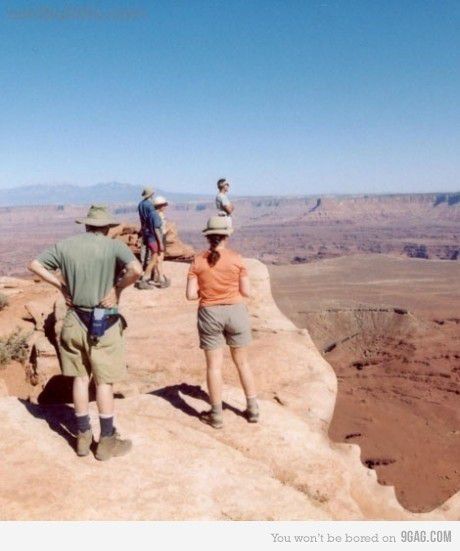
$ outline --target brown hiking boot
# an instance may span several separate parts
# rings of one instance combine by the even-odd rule
[[[84,432],[80,432],[77,434],[76,451],[78,456],[81,457],[87,456],[90,452],[91,445],[93,440],[93,437],[91,429]]]
[[[128,454],[132,447],[132,442],[128,439],[121,439],[119,434],[116,432],[111,436],[101,436],[96,451],[95,456],[97,460],[104,461],[108,460],[113,457],[118,457]]]
[[[215,429],[221,429],[223,426],[223,420],[221,415],[216,414],[211,411],[203,411],[205,412],[201,412],[199,417],[200,421],[204,423],[209,425]]]

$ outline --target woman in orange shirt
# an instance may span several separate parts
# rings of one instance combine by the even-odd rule
[[[247,347],[251,341],[251,331],[248,311],[243,297],[249,297],[250,291],[249,278],[241,256],[226,247],[228,238],[233,232],[225,217],[214,216],[210,218],[203,232],[209,242],[209,249],[196,255],[188,274],[186,296],[189,301],[199,299],[198,318],[198,330],[200,341],[200,347],[204,350],[207,367],[207,382],[212,410],[202,413],[200,419],[215,428],[223,428],[222,405],[222,378],[223,348],[226,343],[230,348],[232,359],[238,370],[241,383],[246,394],[247,404],[245,415],[248,422],[254,423],[258,421],[259,415],[254,378],[248,362]]]

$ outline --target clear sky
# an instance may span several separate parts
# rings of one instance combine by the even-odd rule
[[[221,176],[231,180],[233,193],[347,193],[453,191],[460,190],[460,0],[262,0],[40,1],[3,1],[0,6],[0,188],[43,183],[71,183],[83,185],[112,181],[154,185],[170,191],[209,192]]]

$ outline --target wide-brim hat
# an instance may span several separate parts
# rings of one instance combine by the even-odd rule
[[[169,204],[166,198],[162,196],[157,196],[153,201],[154,206],[156,207],[165,206]]]
[[[106,206],[98,205],[92,205],[89,210],[86,218],[76,220],[76,223],[83,224],[95,227],[118,226],[120,223],[114,219],[108,210]]]
[[[205,236],[210,235],[222,235],[227,236],[232,235],[233,229],[228,225],[228,221],[226,216],[215,216],[210,218],[209,217],[206,227],[202,231]]]
[[[149,198],[154,195],[154,191],[153,188],[148,187],[143,189],[141,196],[145,199]]]

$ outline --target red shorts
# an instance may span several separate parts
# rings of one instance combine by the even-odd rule
[[[148,242],[148,248],[155,254],[159,253],[159,247],[158,243],[156,239],[150,239]]]

